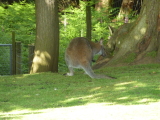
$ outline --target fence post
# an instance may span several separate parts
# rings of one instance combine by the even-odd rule
[[[91,32],[92,28],[91,17],[91,7],[88,2],[88,5],[86,7],[86,28],[87,26],[86,30],[87,28],[86,32],[86,36],[91,42]]]
[[[35,46],[31,44],[28,45],[29,53],[29,57],[28,55],[29,63],[29,74],[30,72],[33,60],[34,54],[34,52]]]
[[[12,35],[12,73],[10,74],[15,75],[16,73],[16,51],[15,53],[16,49],[15,51],[16,47],[15,42],[15,32],[13,30]]]
[[[16,74],[21,74],[21,56],[22,58],[21,53],[21,42],[20,41],[16,41]]]

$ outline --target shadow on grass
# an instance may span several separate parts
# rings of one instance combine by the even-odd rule
[[[88,76],[84,75],[80,72],[75,75],[76,76],[70,77],[65,77],[60,74],[46,73],[27,75],[18,76],[2,77],[0,79],[0,111],[6,112],[14,110],[22,110],[27,109],[36,110],[50,108],[65,107],[83,105],[91,103],[105,103],[111,105],[119,104],[123,105],[146,104],[152,102],[156,102],[160,100],[160,76],[158,67],[160,66],[155,65],[149,67],[144,65],[145,66],[118,67],[120,68],[110,68],[97,71],[97,72],[102,73],[110,73],[110,75],[119,78],[114,80],[104,79],[90,79]]]

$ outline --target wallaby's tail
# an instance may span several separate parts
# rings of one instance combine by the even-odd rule
[[[117,79],[113,77],[111,77],[106,75],[96,74],[96,76],[99,80],[101,78],[110,79]]]

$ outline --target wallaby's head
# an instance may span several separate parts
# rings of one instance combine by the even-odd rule
[[[103,38],[101,38],[99,42],[100,48],[100,52],[99,50],[98,54],[104,57],[106,56],[105,47],[104,49],[103,42]]]

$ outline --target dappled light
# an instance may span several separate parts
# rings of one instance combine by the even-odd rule
[[[82,0],[25,0],[22,2],[10,4],[5,3],[3,0],[0,0],[0,43],[13,45],[10,51],[3,49],[1,58],[6,59],[5,55],[10,56],[10,65],[0,64],[1,68],[5,67],[17,72],[10,74],[16,74],[21,70],[20,75],[0,76],[0,119],[5,120],[15,119],[26,120],[112,120],[160,120],[160,43],[160,0],[103,0],[92,1]],[[100,62],[92,63],[100,70],[94,69],[98,79],[94,79],[95,77],[90,77],[83,72],[85,71],[76,70],[75,75],[71,77],[64,76],[67,68],[64,56],[66,47],[71,40],[76,37],[85,37],[89,38],[84,40],[85,52],[89,51],[95,52],[96,45],[89,44],[88,39],[92,41],[104,38],[105,46],[106,57],[100,58]],[[15,40],[22,42],[22,49],[18,48]],[[94,62],[93,54],[88,52],[89,60]],[[117,79],[107,79],[103,75],[111,76]],[[80,57],[82,49],[78,50],[76,55]],[[85,55],[81,55],[83,64],[88,58],[84,61]],[[73,56],[74,49],[69,53]],[[79,57],[72,56],[75,60]],[[99,46],[96,48],[103,48],[103,46]],[[83,68],[87,68],[84,63]],[[73,45],[82,45],[75,43]],[[11,39],[11,30],[12,32],[12,40]],[[106,1],[106,5],[102,2]]]
[[[33,61],[32,68],[31,69],[31,73],[35,73],[39,70],[39,66],[48,66],[49,68],[49,61],[51,60],[51,56],[47,53],[49,52],[43,51],[43,52],[38,50],[36,52],[35,50],[35,55]]]
[[[132,84],[136,82],[134,81],[129,81],[131,82],[126,82],[115,84],[115,86],[122,86]]]
[[[143,34],[143,36],[146,32],[147,28],[143,27],[144,28],[140,29],[141,34]]]
[[[92,118],[91,115],[96,113],[101,118],[105,118],[117,119],[116,113],[118,116],[125,115],[121,118],[129,119],[131,117],[138,118],[134,116],[141,114],[143,119],[147,118],[146,116],[150,117],[154,115],[157,116],[155,120],[158,120],[160,100],[160,94],[159,69],[159,64],[151,65],[146,65],[125,67],[109,68],[101,70],[95,72],[102,72],[110,71],[110,73],[115,75],[118,79],[111,80],[109,79],[91,79],[80,71],[76,72],[75,76],[71,77],[66,77],[61,74],[45,73],[41,73],[28,75],[6,76],[1,77],[0,84],[1,94],[0,103],[0,117],[8,119],[8,118],[27,119],[33,118],[38,119],[50,118],[61,119],[76,119],[78,115],[78,117],[82,119],[85,118]],[[74,112],[74,115],[70,114]],[[61,116],[62,113],[65,116]]]
[[[134,36],[134,39],[138,41],[139,40],[141,39],[142,35],[145,35],[147,28],[143,27],[138,30],[139,33]]]
[[[51,57],[48,53],[44,51],[45,52],[41,52],[38,50],[39,51],[35,51],[35,57],[33,61],[33,62],[37,62],[43,64],[41,65],[49,64],[45,61],[47,61],[47,59],[51,59]]]

